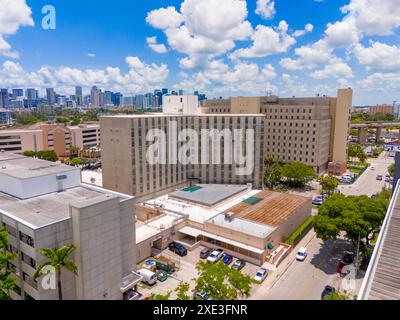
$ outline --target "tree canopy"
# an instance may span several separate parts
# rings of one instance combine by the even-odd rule
[[[315,173],[313,169],[309,166],[303,163],[299,162],[289,162],[282,166],[281,170],[281,174],[284,179],[288,187],[295,187],[295,188],[299,187],[301,188],[305,186],[305,184],[315,178]]]
[[[23,152],[23,155],[29,157],[36,157],[40,159],[50,161],[55,162],[58,160],[58,156],[56,154],[54,150],[38,151],[37,152],[29,150],[27,150]]]
[[[340,182],[340,180],[332,175],[328,175],[326,176],[322,176],[318,179],[320,184],[321,184],[322,189],[322,193],[331,194],[335,191],[338,186]]]
[[[8,238],[8,234],[5,228],[0,228],[0,300],[10,300],[8,292],[16,287],[15,283],[16,279],[12,274],[12,272],[9,267],[8,263],[15,258],[15,254],[6,250],[9,243]]]
[[[318,214],[314,220],[314,229],[318,237],[324,240],[333,239],[337,239],[341,232],[345,232],[347,238],[356,246],[360,235],[360,251],[367,255],[370,253],[369,245],[371,241],[379,231],[388,207],[388,200],[380,198],[371,199],[367,196],[347,196],[340,194],[334,194],[331,198],[326,200],[320,208]]]
[[[363,163],[366,161],[367,157],[361,145],[352,143],[352,144],[349,145],[348,150],[348,156],[354,158],[358,158],[361,163]]]
[[[223,263],[219,263],[213,264],[202,261],[197,264],[196,268],[199,272],[199,276],[196,280],[196,285],[195,290],[205,292],[214,300],[232,300],[238,297],[248,297],[250,294],[252,285],[255,281],[250,277],[243,274],[239,271],[231,268]]]

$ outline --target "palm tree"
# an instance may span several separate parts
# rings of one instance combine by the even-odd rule
[[[62,246],[54,249],[46,248],[39,249],[41,254],[50,260],[39,266],[37,270],[34,275],[35,280],[42,275],[46,266],[52,266],[56,271],[57,278],[58,284],[58,290],[59,300],[62,300],[61,272],[62,267],[77,275],[78,275],[77,267],[73,261],[68,258],[69,256],[77,247],[75,244],[72,244],[68,246]]]

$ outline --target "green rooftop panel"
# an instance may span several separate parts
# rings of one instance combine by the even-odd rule
[[[253,205],[261,201],[263,199],[255,197],[254,197],[250,197],[244,200],[243,201],[243,202],[248,204]]]
[[[182,190],[182,191],[189,192],[194,192],[198,190],[203,188],[203,187],[196,185],[188,187],[187,187],[183,189]]]

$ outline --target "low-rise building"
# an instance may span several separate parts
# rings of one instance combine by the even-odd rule
[[[68,156],[70,147],[73,146],[83,149],[88,149],[100,145],[101,139],[100,128],[99,124],[84,124],[77,126],[67,126],[56,124],[40,124],[33,125],[28,128],[0,130],[0,150],[7,152],[21,152],[29,150],[34,151],[41,151],[54,150],[59,157]]]
[[[140,278],[136,273],[135,230],[133,197],[81,183],[80,172],[77,168],[42,160],[29,158],[14,154],[0,153],[0,223],[8,232],[10,244],[6,250],[16,253],[16,258],[7,265],[13,271],[17,286],[10,294],[13,299],[32,299],[39,300],[58,299],[57,288],[49,288],[42,285],[42,278],[34,280],[33,276],[38,267],[47,259],[39,253],[41,248],[53,248],[73,244],[77,245],[77,249],[70,258],[74,261],[78,269],[78,277],[66,270],[62,270],[61,277],[63,298],[88,300],[123,299],[127,294],[131,297]]]
[[[213,185],[197,184],[170,193],[166,195],[136,204],[138,221],[136,230],[137,260],[141,261],[167,247],[170,242],[174,240],[181,243],[190,250],[202,245],[210,248],[221,247],[229,254],[260,266],[266,261],[276,264],[283,258],[288,248],[283,242],[311,215],[311,199],[297,195],[252,189],[251,185]]]

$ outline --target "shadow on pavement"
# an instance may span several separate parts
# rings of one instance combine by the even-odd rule
[[[342,258],[345,251],[351,251],[355,253],[356,251],[350,242],[344,239],[338,239],[334,241],[329,240],[322,242],[319,252],[315,254],[311,260],[311,264],[317,269],[321,270],[323,272],[327,275],[337,274],[336,269],[339,262]]]

